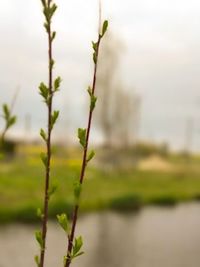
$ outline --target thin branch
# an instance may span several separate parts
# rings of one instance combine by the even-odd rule
[[[54,93],[58,91],[60,86],[61,81],[60,77],[56,77],[53,84],[53,71],[54,61],[52,55],[52,47],[53,41],[56,35],[56,32],[53,32],[51,27],[52,23],[52,18],[57,8],[56,4],[54,4],[52,0],[41,0],[43,8],[43,12],[45,19],[44,27],[45,27],[48,37],[48,87],[42,82],[39,87],[40,94],[43,98],[47,106],[48,120],[47,133],[42,129],[40,130],[40,134],[46,145],[46,154],[41,154],[41,158],[45,166],[45,183],[43,209],[43,213],[39,214],[42,220],[42,230],[36,232],[36,238],[40,246],[40,257],[35,256],[35,260],[38,266],[39,267],[44,267],[45,254],[48,217],[49,202],[50,194],[50,182],[51,160],[52,151],[51,146],[51,136],[53,127],[59,115],[59,111],[52,111],[52,106]]]
[[[98,60],[99,54],[99,50],[101,41],[104,34],[107,29],[108,22],[106,20],[104,23],[103,30],[102,34],[100,29],[99,32],[98,41],[95,43],[93,43],[94,54],[93,55],[94,65],[94,69],[92,86],[91,91],[88,91],[90,95],[91,99],[91,102],[95,98],[95,94],[97,75]],[[79,180],[80,186],[81,186],[84,180],[86,167],[87,167],[87,158],[89,141],[91,126],[94,108],[95,107],[92,108],[90,107],[87,126],[86,133],[82,162],[81,170]],[[74,240],[78,214],[79,208],[79,204],[78,201],[75,205],[72,218],[72,226],[71,231],[68,238],[68,243],[67,254],[66,258],[65,267],[69,267],[72,261],[72,252]]]
[[[48,114],[48,136],[46,144],[47,154],[46,174],[45,181],[45,188],[44,207],[44,211],[42,225],[42,238],[44,243],[44,247],[41,251],[40,258],[40,266],[43,267],[44,265],[45,250],[46,244],[47,223],[48,222],[49,194],[48,196],[49,186],[50,175],[51,159],[51,131],[52,133],[51,125],[52,105],[52,69],[51,65],[52,57],[52,51],[51,30],[51,24],[49,24],[48,39],[48,44],[49,48],[48,52],[49,66],[49,93]],[[50,0],[48,0],[48,9],[50,6]]]
[[[12,110],[13,106],[9,107],[7,104],[3,104],[3,113],[2,117],[4,118],[5,122],[5,126],[0,137],[0,144],[3,148],[3,145],[5,141],[5,136],[9,128],[13,126],[16,122],[17,118],[16,116],[12,115]]]
[[[101,30],[102,20],[102,2],[103,1],[99,0],[99,27],[98,31],[99,35],[101,34]]]
[[[16,89],[13,97],[12,100],[10,107],[10,111],[12,112],[16,103],[20,90],[20,87],[17,87]]]

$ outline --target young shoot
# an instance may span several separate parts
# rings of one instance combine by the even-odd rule
[[[51,157],[52,151],[52,144],[51,139],[52,131],[59,116],[59,111],[53,109],[53,98],[55,93],[59,91],[60,86],[62,78],[58,77],[53,80],[53,69],[55,62],[52,55],[52,50],[53,42],[56,36],[56,32],[52,30],[52,19],[57,9],[57,5],[55,4],[53,0],[41,0],[45,22],[44,23],[44,27],[46,31],[48,38],[48,84],[41,82],[39,86],[39,92],[47,108],[48,119],[47,124],[47,130],[41,129],[40,131],[40,135],[44,142],[46,147],[46,152],[41,154],[41,159],[44,165],[45,171],[45,176],[44,201],[42,210],[38,209],[37,213],[42,222],[42,229],[35,232],[35,237],[38,243],[40,251],[40,255],[35,255],[35,261],[38,267],[43,267],[45,258],[46,241],[47,229],[48,218],[49,200],[52,194],[55,192],[56,188],[55,186],[50,186]]]
[[[88,93],[90,101],[90,104],[88,118],[87,128],[78,128],[78,136],[79,142],[83,150],[82,163],[79,180],[75,182],[74,189],[75,206],[73,211],[71,227],[68,227],[69,223],[66,215],[62,215],[58,216],[58,220],[60,225],[64,229],[67,234],[68,243],[67,248],[66,256],[64,258],[64,267],[69,267],[71,264],[73,259],[83,254],[82,248],[83,244],[82,236],[75,237],[75,233],[78,215],[79,207],[79,202],[81,194],[83,181],[84,181],[85,173],[87,165],[92,159],[95,155],[95,151],[88,152],[89,140],[92,121],[93,113],[96,105],[97,99],[95,95],[96,84],[97,76],[97,71],[99,52],[100,45],[103,38],[107,30],[108,26],[108,21],[104,21],[103,25],[99,31],[98,40],[92,43],[93,55],[94,69],[92,86],[88,86]]]
[[[1,144],[3,145],[5,138],[5,136],[7,132],[9,129],[10,128],[16,123],[17,118],[14,114],[13,116],[12,113],[11,109],[7,104],[3,104],[2,108],[3,114],[2,116],[5,122],[5,126],[3,131],[1,135]]]
[[[3,114],[2,113],[3,120],[4,118],[5,125],[3,129],[1,134],[0,135],[0,159],[3,159],[4,157],[4,151],[5,137],[7,133],[7,132],[16,122],[17,118],[16,116],[12,114],[12,105],[10,108],[7,104],[3,104],[2,106],[2,110]]]

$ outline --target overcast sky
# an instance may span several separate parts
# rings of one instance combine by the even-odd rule
[[[130,90],[134,90],[142,97],[141,122],[140,134],[142,138],[149,138],[155,140],[168,140],[175,148],[184,144],[185,121],[190,117],[195,119],[194,144],[200,149],[199,135],[200,121],[200,2],[196,0],[170,0],[166,1],[156,0],[142,0],[138,1],[132,0],[103,0],[103,17],[108,18],[110,23],[110,31],[125,44],[122,52],[121,75],[124,85]],[[22,131],[25,114],[31,113],[34,129],[43,125],[45,120],[45,109],[36,89],[41,80],[46,80],[46,73],[47,59],[46,50],[47,44],[46,35],[42,26],[43,22],[41,11],[41,5],[39,0],[0,0],[0,63],[0,103],[10,101],[16,89],[20,87],[20,91],[15,108],[19,118],[19,123],[15,130]],[[84,110],[85,89],[91,79],[92,62],[91,57],[91,40],[95,40],[98,21],[98,0],[93,0],[57,0],[59,8],[54,19],[54,27],[58,33],[54,47],[54,56],[56,60],[55,72],[63,78],[62,88],[54,104],[62,109],[63,121],[68,121],[71,113],[76,127],[83,122],[80,109]]]

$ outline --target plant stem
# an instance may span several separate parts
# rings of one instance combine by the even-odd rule
[[[52,107],[52,99],[53,95],[52,88],[52,71],[53,67],[51,63],[52,61],[52,50],[51,27],[51,23],[49,23],[48,38],[48,57],[49,65],[48,80],[49,88],[48,86],[49,92],[48,113],[48,131],[46,144],[47,156],[46,172],[45,176],[45,180],[44,205],[43,203],[44,210],[42,222],[42,233],[43,245],[43,249],[41,249],[40,260],[40,267],[44,267],[45,250],[46,242],[47,226],[48,218],[49,198],[49,193],[48,195],[49,189],[50,176],[51,160],[51,135],[52,129],[51,125]],[[51,1],[51,0],[48,0],[47,5],[49,9]]]
[[[7,130],[7,128],[4,128],[4,129],[1,136],[1,140],[0,140],[2,147],[5,141],[5,137]]]
[[[94,111],[90,109],[88,119],[86,137],[86,145],[85,145],[83,153],[81,170],[79,180],[81,186],[84,180],[85,172],[87,164],[87,158],[89,139],[93,112]],[[71,232],[68,239],[67,259],[66,260],[65,267],[69,267],[71,263],[71,258],[70,256],[72,251],[74,238],[75,234],[76,227],[78,214],[79,208],[79,204],[76,204],[74,208],[72,219],[72,225]],[[97,43],[96,62],[94,66],[94,70],[92,88],[92,95],[94,95],[96,87],[97,71],[98,61],[99,49],[101,40],[101,36],[100,33],[98,39]]]
[[[3,117],[5,121],[5,126],[3,130],[1,135],[0,136],[0,146],[2,146],[2,148],[5,141],[5,136],[9,128],[15,124],[16,120],[16,116],[13,116],[12,114],[12,110],[14,106],[14,105],[17,95],[15,95],[11,106],[10,108],[7,104],[3,104]]]
[[[102,2],[103,1],[99,0],[99,31],[98,29],[99,36],[101,32],[102,18]]]

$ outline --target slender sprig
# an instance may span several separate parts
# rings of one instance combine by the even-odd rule
[[[48,39],[48,86],[43,82],[40,83],[39,88],[39,92],[43,99],[47,107],[48,117],[48,125],[47,130],[41,129],[40,134],[46,146],[46,152],[41,154],[41,159],[44,165],[45,169],[45,185],[44,196],[43,211],[38,209],[37,213],[40,218],[42,222],[42,230],[36,231],[35,236],[40,248],[40,256],[36,255],[35,257],[35,261],[38,267],[43,267],[45,258],[46,241],[47,229],[48,218],[49,200],[51,195],[55,192],[56,188],[55,186],[50,186],[51,157],[52,152],[51,143],[51,137],[53,128],[59,116],[59,111],[53,110],[52,106],[53,102],[53,97],[55,93],[59,90],[62,78],[58,77],[53,81],[53,69],[55,62],[52,55],[52,48],[53,42],[56,36],[56,32],[52,30],[52,19],[55,13],[57,6],[53,0],[41,0],[43,11],[44,19],[45,17],[44,27],[47,33]]]
[[[78,130],[78,136],[79,142],[83,150],[82,164],[80,173],[79,180],[75,182],[74,189],[75,204],[72,217],[72,223],[71,227],[63,227],[64,224],[69,225],[69,223],[66,215],[61,215],[65,223],[61,222],[60,216],[58,219],[60,226],[65,230],[68,239],[67,252],[64,258],[64,267],[69,267],[73,259],[83,254],[82,248],[83,244],[82,236],[75,237],[75,233],[78,215],[80,198],[82,189],[82,185],[84,180],[86,168],[88,163],[94,157],[95,153],[94,151],[88,152],[89,140],[92,121],[93,114],[97,100],[95,94],[97,75],[98,60],[99,54],[99,50],[102,39],[107,30],[108,26],[108,21],[104,21],[103,25],[99,31],[98,39],[96,42],[92,42],[93,54],[94,69],[92,86],[89,86],[87,91],[90,99],[90,105],[88,119],[87,128],[84,129],[80,128]]]
[[[3,145],[5,138],[5,136],[8,130],[16,123],[17,117],[14,115],[12,115],[12,111],[11,106],[10,108],[7,104],[3,104],[2,109],[3,113],[2,116],[5,122],[5,125],[1,135],[1,145]]]

